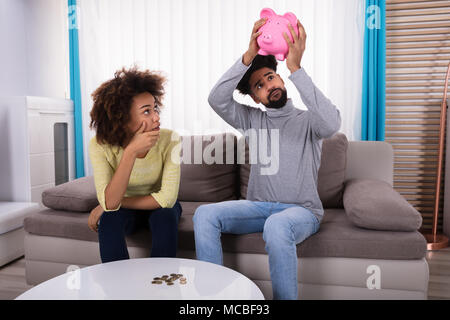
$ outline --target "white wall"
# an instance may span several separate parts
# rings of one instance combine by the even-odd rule
[[[67,1],[63,0],[0,0],[0,95],[26,95],[63,98],[70,98],[68,37],[67,22]]]
[[[0,95],[25,95],[27,92],[27,74],[26,47],[25,7],[23,0],[0,0]]]
[[[68,35],[67,22],[67,0],[23,0],[25,4],[26,38],[27,52],[27,68],[28,88],[27,95],[60,98],[70,98],[69,65]]]
[[[24,96],[40,96],[54,98],[70,98],[68,34],[67,21],[67,0],[0,0],[0,149],[0,199],[7,201],[29,201],[31,192],[26,190],[25,186],[30,185],[30,175],[26,172],[28,157],[27,146],[28,132],[27,127],[31,127],[34,123],[27,123],[27,107]]]

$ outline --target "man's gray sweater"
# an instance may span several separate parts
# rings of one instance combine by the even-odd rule
[[[340,111],[323,94],[314,84],[303,68],[291,74],[289,78],[294,84],[299,92],[302,100],[308,110],[301,110],[294,107],[290,98],[285,106],[279,109],[267,108],[267,111],[237,103],[233,98],[233,93],[241,79],[249,67],[245,66],[240,58],[220,79],[209,95],[208,102],[218,115],[235,128],[247,132],[251,129],[257,129],[259,144],[263,141],[267,144],[266,150],[279,151],[279,154],[271,155],[275,162],[276,171],[271,173],[267,169],[267,163],[257,162],[251,165],[250,175],[248,185],[247,200],[297,204],[310,210],[321,221],[323,214],[323,207],[317,191],[317,180],[321,157],[322,139],[330,137],[339,130],[341,123]],[[249,143],[250,153],[257,144]],[[267,138],[262,137],[265,133]]]

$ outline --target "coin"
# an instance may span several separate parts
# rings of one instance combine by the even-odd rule
[[[177,275],[178,274],[171,273],[170,276],[172,276],[172,277]]]
[[[186,281],[186,278],[185,277],[181,277],[180,280],[181,281]]]
[[[155,280],[151,282],[153,283],[151,284],[162,284],[162,281],[157,280]]]
[[[162,279],[158,277],[154,277],[156,278],[153,278],[153,280],[160,280]]]
[[[167,285],[173,285],[175,283],[171,282],[166,282]]]
[[[164,279],[170,277],[167,275],[162,275],[164,276],[160,277]]]

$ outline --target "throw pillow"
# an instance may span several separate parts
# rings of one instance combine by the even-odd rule
[[[388,183],[384,181],[371,179],[351,179],[346,184],[343,199],[345,211],[349,219],[357,226],[369,229],[389,231],[415,231],[420,228],[422,221],[421,214],[400,194]]]
[[[89,212],[99,204],[97,198],[93,175],[71,181],[45,190],[42,194],[42,203],[46,206],[52,209],[81,212]]]

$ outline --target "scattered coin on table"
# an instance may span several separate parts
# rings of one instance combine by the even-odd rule
[[[154,277],[152,283],[153,284],[161,284],[165,281],[166,285],[173,285],[176,280],[180,280],[180,284],[184,284],[183,285],[187,283],[187,281],[186,277],[183,276],[183,274],[179,274],[171,273],[169,277],[169,275],[164,275],[160,277]]]

